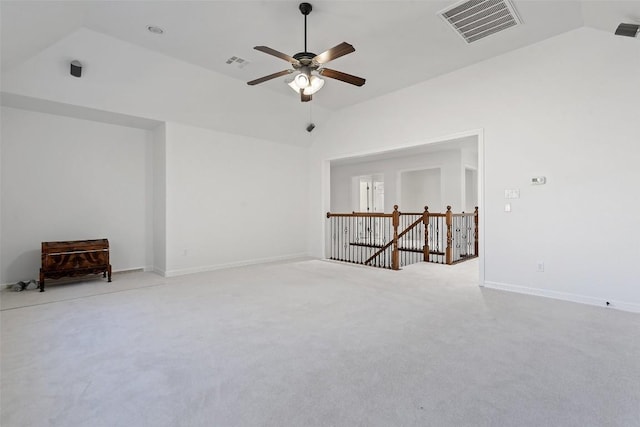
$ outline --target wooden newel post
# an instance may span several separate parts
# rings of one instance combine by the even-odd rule
[[[446,257],[446,264],[451,265],[453,261],[452,256],[452,215],[451,206],[447,206],[446,218],[447,234],[447,243],[445,255]]]
[[[478,208],[476,205],[474,213],[474,244],[475,256],[479,256],[479,246],[478,223],[479,219],[478,212]]]
[[[398,210],[398,205],[394,205],[394,210],[392,216],[392,221],[394,232],[393,240],[392,259],[392,270],[400,270],[399,262],[398,239],[398,232],[400,213]]]
[[[429,218],[428,206],[424,206],[423,218],[424,236],[423,257],[423,261],[425,262],[429,262],[429,251],[430,251],[428,242],[429,242],[428,238],[428,234]]]

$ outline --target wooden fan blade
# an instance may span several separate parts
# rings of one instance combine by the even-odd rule
[[[318,64],[323,64],[340,57],[355,51],[355,48],[351,45],[345,42],[331,48],[324,52],[314,57],[312,61]]]
[[[254,80],[247,82],[248,85],[256,85],[275,78],[289,74],[293,72],[293,70],[284,70],[279,72],[268,75]]]
[[[281,52],[275,50],[266,46],[255,46],[254,49],[285,60],[295,65],[300,65],[300,62],[296,59],[292,57]]]
[[[325,77],[336,79],[347,83],[358,86],[362,86],[365,84],[366,80],[363,78],[352,75],[331,69],[324,68],[319,70],[318,69],[319,74]]]
[[[302,102],[308,102],[312,100],[312,95],[305,95],[303,89],[300,89],[301,101]]]

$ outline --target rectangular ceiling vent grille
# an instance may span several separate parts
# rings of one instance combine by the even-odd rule
[[[490,35],[521,24],[521,22],[512,4],[507,0],[467,0],[456,4],[438,13],[446,22],[452,26],[455,30],[467,43],[471,43]]]
[[[242,58],[235,56],[233,56],[226,60],[226,64],[230,65],[233,64],[237,65],[238,68],[243,68],[250,63],[246,60]]]

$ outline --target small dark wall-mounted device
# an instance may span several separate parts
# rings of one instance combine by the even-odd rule
[[[72,60],[70,64],[70,74],[75,77],[79,78],[81,77],[82,69],[82,65],[79,61],[75,60]]]
[[[616,28],[615,35],[625,36],[630,37],[636,37],[638,34],[640,30],[640,25],[636,24],[632,24],[622,23]]]
[[[315,128],[315,124],[314,123],[310,123],[307,127],[307,129],[306,127],[307,132],[311,132]]]

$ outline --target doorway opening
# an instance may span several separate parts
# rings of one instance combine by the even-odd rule
[[[382,174],[354,177],[357,182],[358,194],[358,205],[355,211],[364,212],[384,212],[384,178]]]
[[[475,131],[427,143],[381,152],[367,153],[352,157],[329,160],[329,207],[327,211],[333,213],[348,213],[355,212],[391,214],[396,204],[403,213],[421,213],[427,205],[429,214],[445,213],[450,205],[453,212],[473,213],[478,206],[479,218],[479,262],[473,262],[482,284],[484,276],[484,259],[482,239],[484,220],[482,205],[483,143],[481,131]],[[327,243],[325,254],[329,253],[330,237],[325,233]],[[365,243],[358,233],[353,237]],[[330,233],[326,222],[325,232]]]

